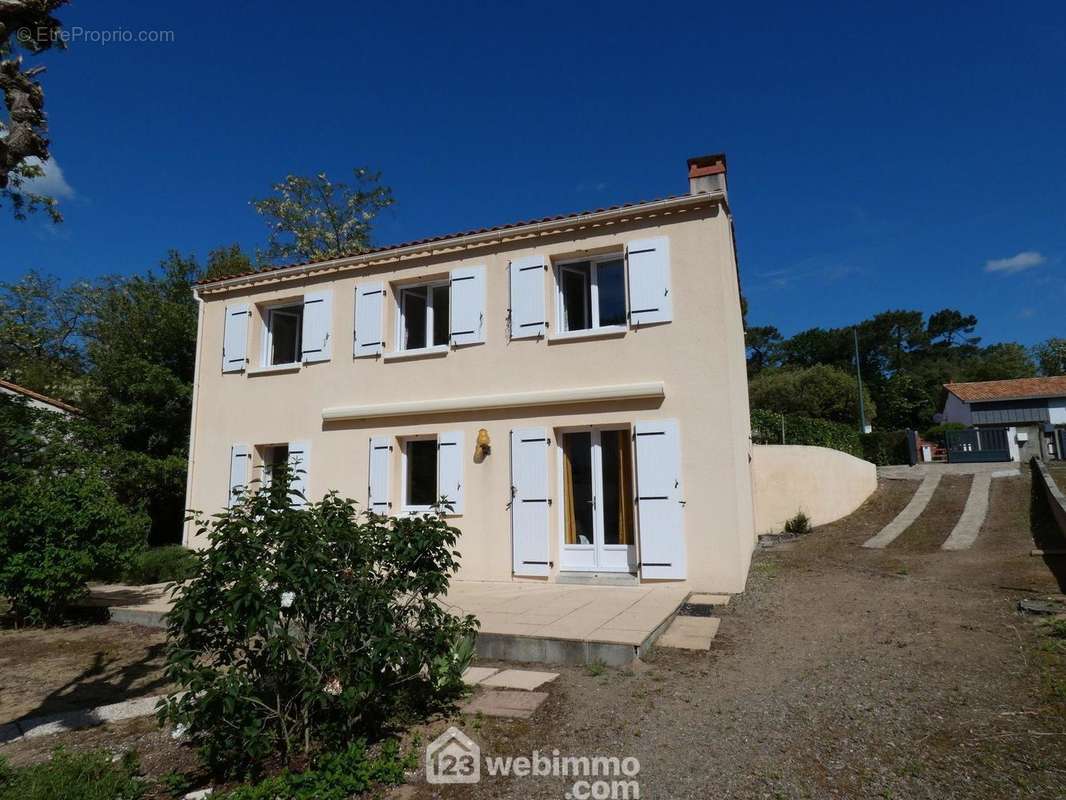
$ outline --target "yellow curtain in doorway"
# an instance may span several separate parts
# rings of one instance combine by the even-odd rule
[[[564,540],[566,544],[577,544],[577,532],[576,517],[574,505],[574,492],[572,467],[570,457],[565,444],[559,442],[562,446],[564,477]]]
[[[618,482],[619,490],[618,528],[619,544],[633,545],[632,526],[632,507],[633,509],[631,452],[628,439],[624,431],[619,431],[616,436],[619,468]]]

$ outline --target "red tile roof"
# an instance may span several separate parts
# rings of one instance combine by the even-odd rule
[[[81,410],[63,401],[42,394],[30,389],[8,381],[0,379],[0,387],[5,388],[13,392],[50,405],[70,413],[81,414]]]
[[[544,217],[440,235],[368,249],[359,253],[352,253],[351,257],[382,253],[420,245],[435,243],[470,236],[580,217],[588,215],[632,208],[651,203],[665,202],[691,196],[686,194],[629,203],[582,211]],[[196,285],[203,285],[296,267],[309,266],[337,259],[320,259],[315,260],[268,266],[218,279],[200,281]]]
[[[1033,398],[1066,397],[1066,375],[1036,378],[1025,378],[993,381],[945,384],[945,388],[965,402],[977,402]]]

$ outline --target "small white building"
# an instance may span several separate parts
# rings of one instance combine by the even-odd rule
[[[0,394],[19,396],[26,398],[29,405],[35,408],[47,410],[66,415],[76,414],[80,413],[79,409],[58,399],[52,398],[14,383],[0,379]]]

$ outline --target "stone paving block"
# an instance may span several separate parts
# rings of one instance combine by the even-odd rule
[[[558,673],[527,670],[508,669],[498,673],[482,681],[482,685],[489,687],[495,687],[505,689],[514,689],[531,691],[546,683],[553,681],[558,677]]]
[[[500,671],[496,668],[480,667],[468,667],[463,674],[463,679],[464,683],[471,686],[476,685]]]
[[[471,715],[479,713],[486,716],[525,718],[531,717],[534,712],[548,697],[548,693],[540,692],[495,690],[481,693],[461,707],[462,712]]]
[[[706,594],[700,593],[691,595],[688,601],[690,604],[701,605],[725,605],[729,603],[731,596],[726,594]]]
[[[711,642],[716,634],[721,620],[714,617],[676,617],[672,623],[656,642],[656,646],[684,649],[699,650],[709,650]]]

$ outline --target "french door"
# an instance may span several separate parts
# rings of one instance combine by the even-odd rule
[[[626,429],[596,429],[563,432],[560,437],[562,519],[561,570],[635,572],[637,563],[636,552],[633,492],[633,461],[629,435]]]

